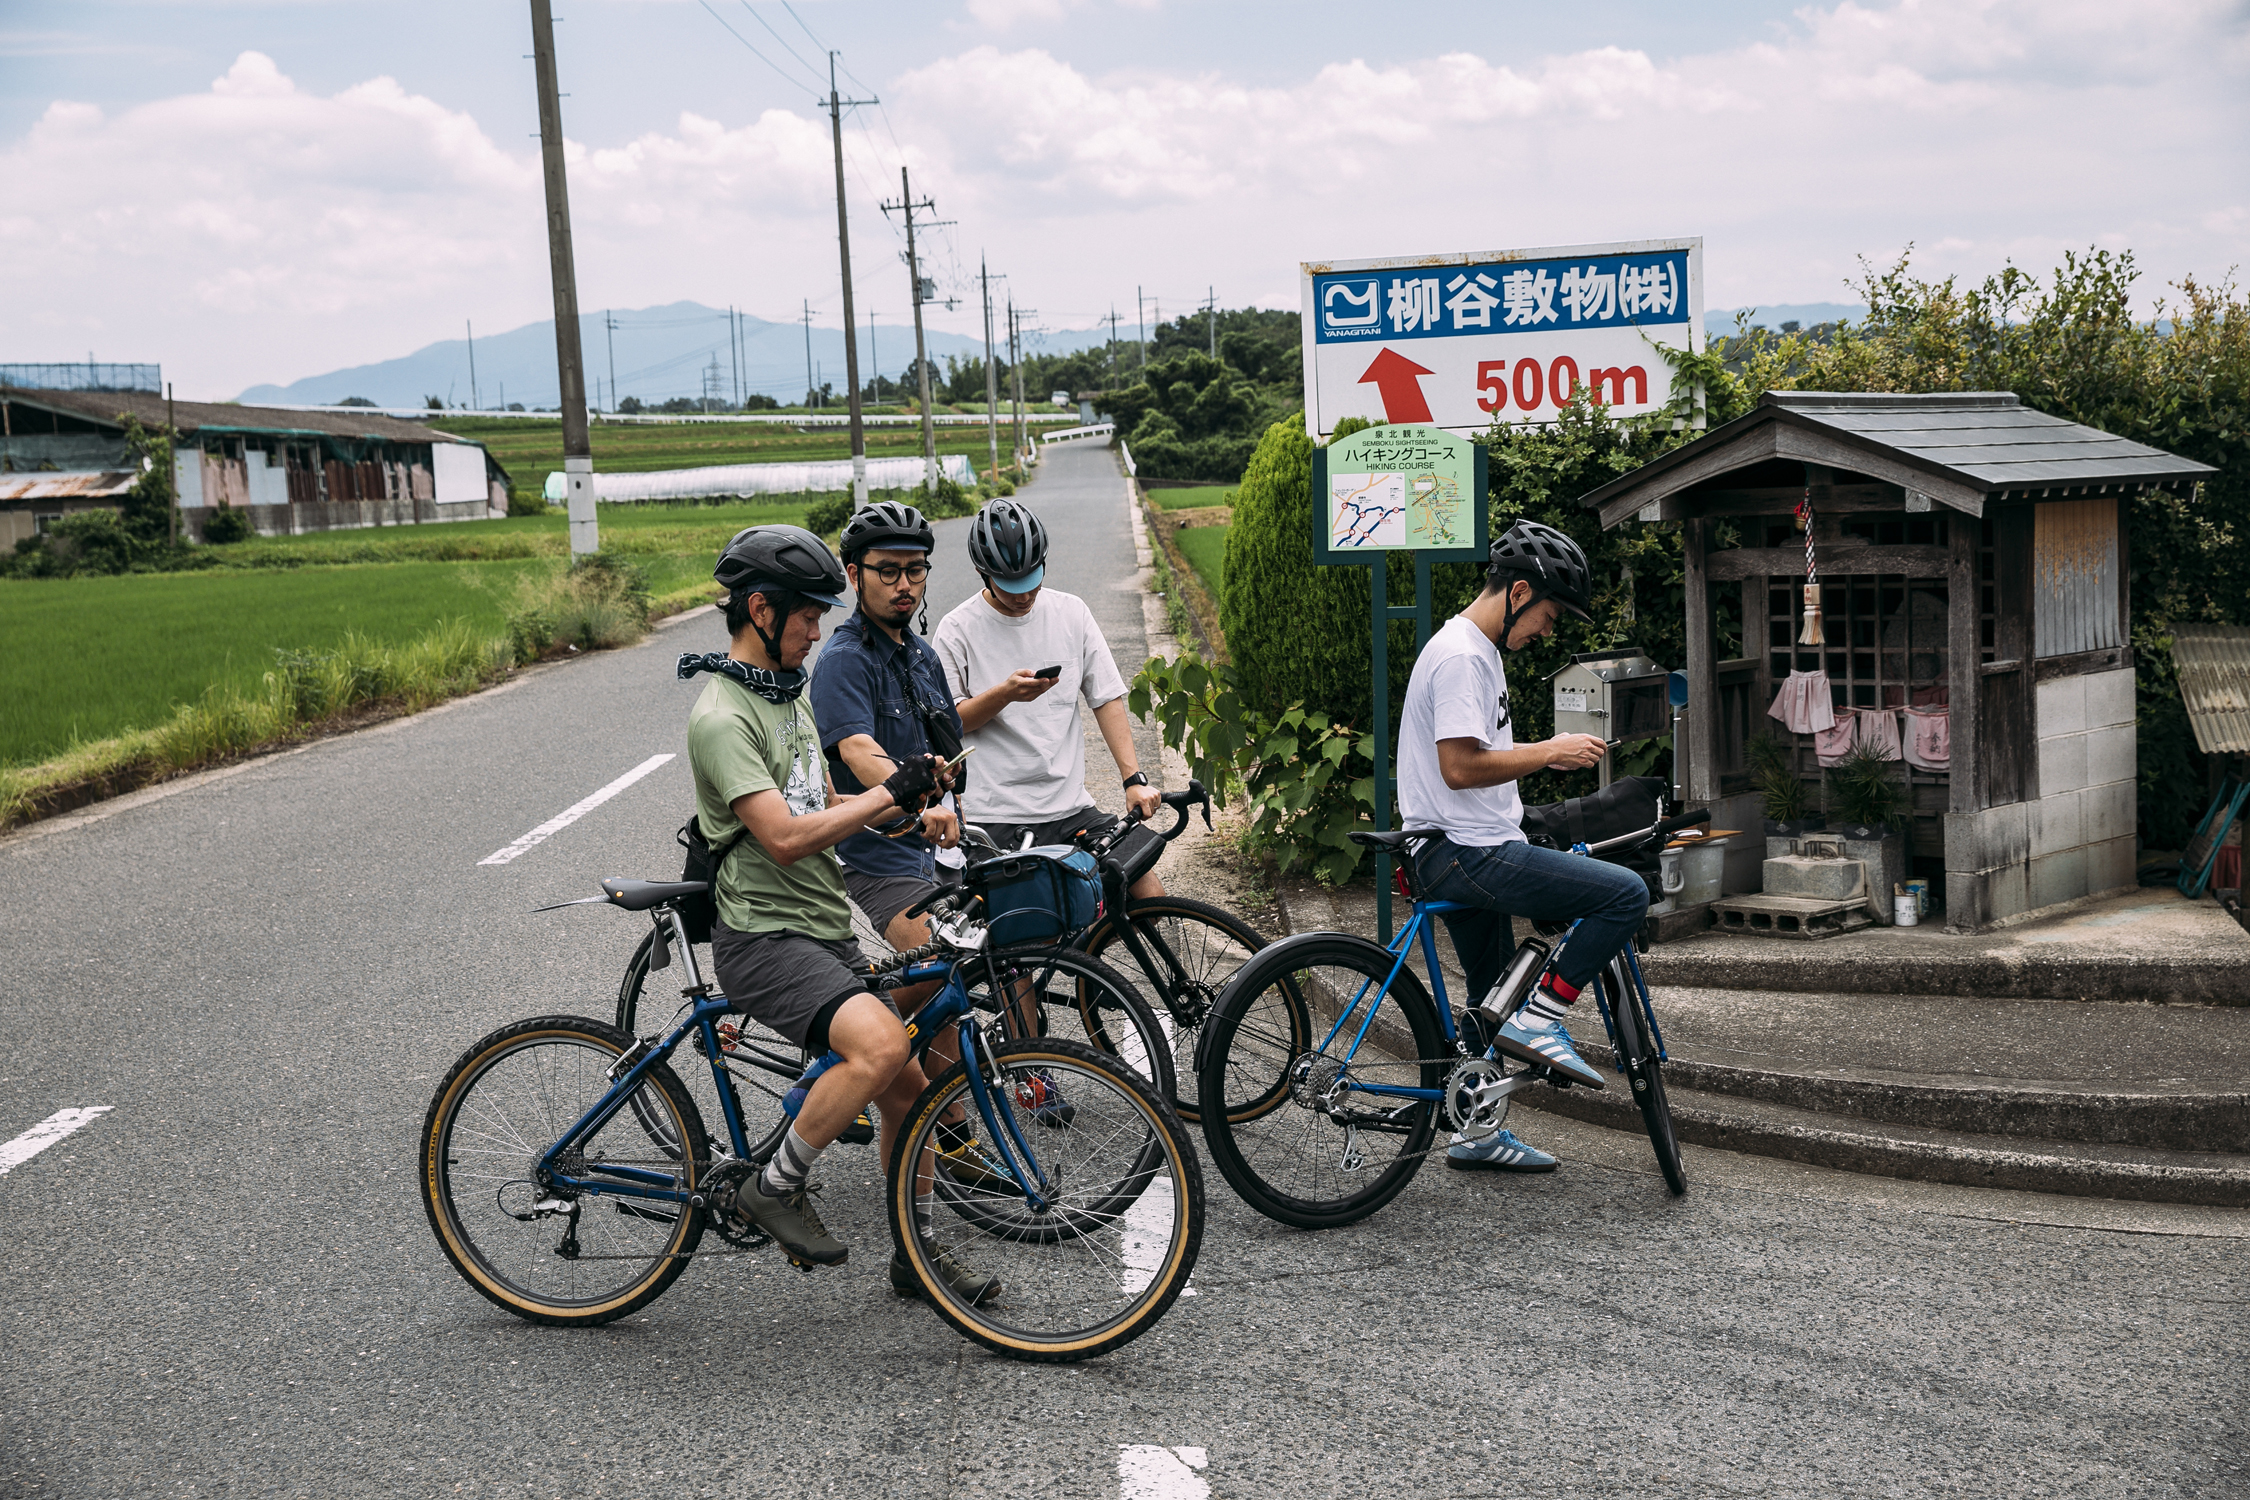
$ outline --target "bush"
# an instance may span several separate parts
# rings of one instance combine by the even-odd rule
[[[544,516],[551,510],[542,493],[528,490],[520,490],[511,488],[506,512],[510,517],[533,516]]]
[[[518,580],[516,605],[508,617],[509,646],[517,663],[534,661],[558,644],[585,650],[612,648],[638,642],[647,632],[650,594],[645,573],[637,565],[607,550],[578,559],[565,573],[545,578],[527,574]]]
[[[918,499],[919,507],[930,520],[967,517],[974,514],[979,506],[971,493],[949,477],[940,474],[934,492],[923,492]]]
[[[205,519],[203,534],[205,542],[211,544],[228,544],[243,541],[253,533],[246,513],[223,503]]]
[[[854,500],[849,492],[821,496],[807,508],[804,526],[816,535],[826,538],[836,537],[855,510]]]

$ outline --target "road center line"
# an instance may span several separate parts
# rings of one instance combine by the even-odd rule
[[[654,755],[635,768],[479,862],[480,865],[504,865],[542,842],[675,758],[672,753]]]
[[[0,1175],[4,1175],[113,1108],[109,1105],[63,1109],[0,1147]]]
[[[1212,1490],[1198,1472],[1208,1466],[1207,1450],[1200,1447],[1168,1447],[1157,1445],[1121,1445],[1118,1464],[1120,1500],[1207,1500]]]

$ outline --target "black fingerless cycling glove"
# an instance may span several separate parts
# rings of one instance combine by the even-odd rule
[[[936,782],[930,759],[927,755],[912,758],[902,764],[881,784],[896,806],[903,810],[918,810],[924,797],[936,789]]]

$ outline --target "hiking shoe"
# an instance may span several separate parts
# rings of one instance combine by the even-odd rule
[[[1524,1024],[1525,1011],[1519,1011],[1498,1032],[1494,1045],[1500,1051],[1525,1062],[1544,1065],[1571,1082],[1597,1089],[1606,1087],[1603,1078],[1596,1070],[1580,1058],[1568,1033],[1560,1023],[1541,1029],[1532,1029]]]
[[[956,1145],[949,1146],[939,1141],[936,1151],[939,1166],[950,1180],[962,1187],[983,1192],[1016,1195],[1017,1189],[1013,1178],[982,1147],[975,1137],[969,1136]]]
[[[839,1135],[837,1139],[841,1143],[855,1145],[868,1145],[876,1139],[875,1126],[868,1112],[863,1109],[859,1114]]]
[[[936,1269],[939,1277],[956,1297],[972,1306],[981,1306],[999,1296],[1004,1287],[998,1278],[980,1276],[961,1267],[948,1252],[940,1252],[936,1258]],[[899,1296],[919,1300],[927,1300],[926,1289],[901,1251],[894,1248],[889,1269],[891,1286]]]
[[[1035,1124],[1052,1129],[1060,1129],[1069,1126],[1075,1118],[1075,1108],[1063,1095],[1059,1087],[1047,1072],[1036,1070],[1018,1078],[1015,1085],[1016,1103],[1029,1113]]]
[[[813,1207],[810,1190],[802,1187],[779,1198],[766,1193],[756,1178],[736,1190],[734,1216],[752,1225],[779,1243],[792,1259],[819,1265],[841,1265],[848,1259],[849,1247],[829,1234]]]
[[[1457,1137],[1445,1156],[1448,1167],[1459,1170],[1483,1170],[1528,1173],[1548,1172],[1557,1168],[1557,1158],[1519,1140],[1509,1131],[1504,1129],[1483,1140],[1470,1142]]]

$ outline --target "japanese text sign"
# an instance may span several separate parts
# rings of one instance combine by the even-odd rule
[[[1588,387],[1618,415],[1635,415],[1661,408],[1669,394],[1670,368],[1659,349],[1702,350],[1701,239],[1676,240],[1353,262],[1306,263],[1301,267],[1308,429],[1317,440],[1350,415],[1480,434],[1496,422],[1548,422],[1579,389]]]
[[[1387,425],[1361,430],[1315,451],[1315,551],[1320,563],[1374,563],[1387,551],[1406,550],[1424,554],[1430,560],[1484,560],[1488,545],[1485,454],[1472,440],[1426,425]]]

